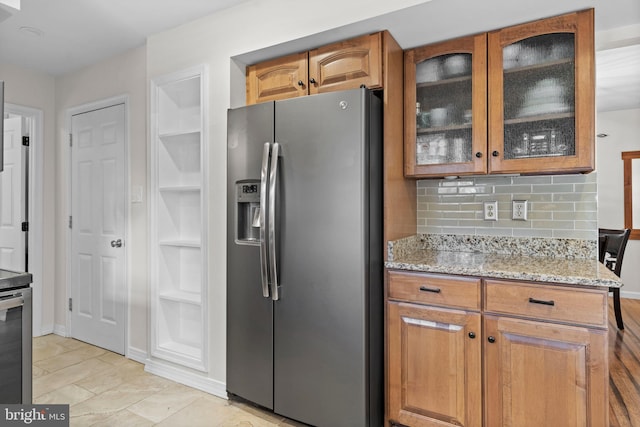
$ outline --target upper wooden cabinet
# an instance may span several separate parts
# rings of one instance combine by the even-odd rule
[[[306,52],[287,56],[247,67],[247,105],[267,101],[278,100],[319,93],[356,88],[362,85],[373,89],[382,88],[382,33],[377,33],[325,46]]]
[[[309,93],[314,94],[333,91],[357,88],[363,85],[371,89],[382,88],[382,80],[381,33],[367,35],[315,49],[309,52]]]
[[[591,9],[501,29],[483,34],[410,50],[405,53],[405,172],[407,176],[422,177],[487,173],[523,173],[527,174],[588,172],[594,169],[595,134],[594,43],[593,10]]]
[[[306,52],[286,56],[247,67],[246,90],[247,104],[252,104],[269,101],[292,98],[300,96],[307,95],[307,88],[306,83],[308,79],[308,68],[307,59],[308,55]]]
[[[420,176],[479,173],[487,173],[486,151],[487,141],[486,33],[413,49],[405,52],[405,172],[407,176]]]

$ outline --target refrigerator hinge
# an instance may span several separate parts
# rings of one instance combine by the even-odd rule
[[[22,136],[22,145],[28,147],[30,146],[30,140],[29,136]]]
[[[68,228],[71,229],[72,229],[72,216],[69,216],[68,224]]]
[[[21,230],[24,232],[28,232],[29,230],[29,222],[22,222],[21,225]]]
[[[72,309],[72,298],[69,298],[68,303],[68,309],[71,313]]]

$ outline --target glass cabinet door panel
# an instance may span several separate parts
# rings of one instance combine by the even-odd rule
[[[486,35],[477,35],[413,49],[405,52],[405,171],[408,176],[439,176],[469,173],[482,173],[486,171],[486,158],[482,159],[486,148]]]
[[[514,43],[506,45],[503,49],[504,137],[504,159],[562,156],[571,156],[575,154],[575,122],[574,118],[575,104],[575,84],[574,33],[556,33],[536,36]]]
[[[593,25],[593,9],[589,9],[510,27],[488,33],[489,149],[489,173],[547,173],[588,172],[594,169],[594,138],[595,72]]]
[[[416,164],[421,165],[444,163],[458,163],[471,161],[472,152],[471,140],[472,118],[472,106],[471,53],[456,53],[428,59],[416,64]]]

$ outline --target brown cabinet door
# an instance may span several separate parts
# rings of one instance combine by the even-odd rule
[[[388,341],[388,420],[412,427],[433,426],[454,426],[477,427],[482,426],[481,351],[480,314],[471,312],[412,304],[389,302],[387,315]]]
[[[485,426],[522,427],[559,426],[568,427],[591,426],[608,426],[608,394],[607,331],[486,315],[484,321],[485,405]]]
[[[247,67],[246,90],[246,101],[247,105],[268,101],[279,100],[303,96],[308,94],[307,73],[308,68],[307,61],[307,53],[295,54],[253,65]]]
[[[489,152],[489,173],[545,173],[588,172],[594,169],[595,140],[594,61],[594,15],[592,9],[501,29],[488,33]]]
[[[382,88],[382,74],[381,33],[375,33],[311,50],[309,54],[309,94],[315,94],[325,92],[357,88],[363,85],[371,89]]]
[[[487,173],[487,125],[486,121],[487,99],[486,76],[486,33],[413,49],[405,52],[405,175],[420,177]]]

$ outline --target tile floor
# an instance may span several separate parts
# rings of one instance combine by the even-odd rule
[[[232,402],[145,372],[143,365],[119,355],[83,342],[51,334],[33,339],[33,402],[37,404],[70,404],[71,427],[87,426],[124,427],[130,426],[205,427],[238,427],[301,426],[303,425],[239,402]]]

